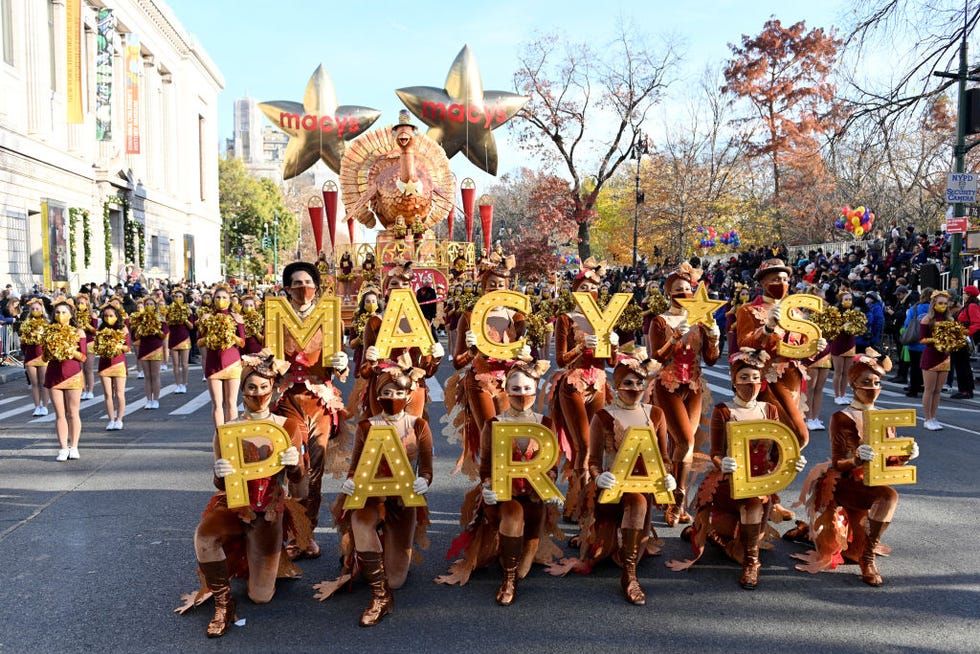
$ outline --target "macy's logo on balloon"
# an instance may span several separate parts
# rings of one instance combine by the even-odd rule
[[[446,119],[456,122],[468,122],[478,124],[482,123],[485,128],[489,128],[492,124],[499,125],[507,121],[507,115],[505,110],[490,106],[485,110],[479,106],[454,103],[447,107],[444,103],[425,101],[423,105],[423,114],[422,118],[434,121],[442,121]]]
[[[322,116],[311,114],[300,115],[294,113],[280,112],[279,123],[283,129],[302,129],[306,131],[319,131],[328,133],[336,129],[338,136],[342,136],[346,133],[354,134],[361,128],[355,118],[338,118],[326,115]]]

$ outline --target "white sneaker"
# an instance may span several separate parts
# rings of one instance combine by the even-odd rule
[[[143,372],[142,371],[138,371],[137,379],[144,379],[145,376]]]
[[[94,392],[90,391],[86,393],[84,399],[94,399]]]
[[[153,408],[153,404],[151,400],[147,400],[144,406],[144,410],[152,410]]]
[[[62,462],[68,460],[69,456],[69,448],[58,449],[58,453],[56,457],[56,461]]]
[[[808,430],[812,430],[815,428],[814,425],[814,420],[812,419],[807,419],[806,422],[806,426]]]
[[[49,414],[49,410],[46,406],[42,406],[41,409],[41,414],[39,415],[46,416]]]
[[[925,421],[924,426],[927,430],[934,431],[942,430],[943,426],[935,419]]]
[[[813,430],[816,431],[822,431],[826,429],[826,428],[823,422],[818,418],[813,420],[814,424]]]
[[[169,369],[167,365],[168,364],[162,364],[160,369],[162,373],[163,372],[167,372]]]
[[[115,430],[122,430],[124,426],[123,422],[120,420],[115,422]]]
[[[159,402],[158,400],[154,400],[152,404],[152,409],[155,409],[153,410],[159,409]]]
[[[76,460],[80,459],[79,451],[77,447],[70,447],[68,450],[68,458],[72,460]]]
[[[110,431],[115,430],[115,421],[110,421],[107,425],[105,429],[106,431]]]
[[[34,411],[33,414],[34,417],[43,416],[44,414],[43,407],[39,406],[37,406]]]
[[[849,404],[849,400],[845,397],[835,397],[834,401],[836,405],[844,405]]]
[[[182,385],[178,385],[175,390],[176,395],[177,394],[186,394],[186,386]]]

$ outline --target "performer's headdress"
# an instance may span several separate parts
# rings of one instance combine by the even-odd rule
[[[242,362],[241,383],[245,382],[249,376],[256,374],[274,382],[281,378],[288,370],[290,366],[290,362],[276,358],[270,349],[266,348],[257,353],[242,356]]]
[[[572,281],[572,290],[575,291],[580,284],[587,280],[592,282],[597,285],[601,284],[604,273],[605,275],[606,263],[596,261],[594,257],[588,257],[582,264],[582,268]]]
[[[303,261],[295,261],[286,265],[283,271],[283,275],[282,280],[284,288],[290,288],[292,275],[296,272],[301,271],[307,272],[313,280],[315,286],[318,290],[321,284],[321,280],[319,271],[316,265],[312,263]]]
[[[770,358],[768,352],[747,347],[743,347],[738,351],[731,354],[729,358],[731,380],[733,384],[738,371],[744,368],[749,367],[761,370],[765,368]]]
[[[495,251],[482,259],[479,263],[481,287],[485,285],[486,281],[492,276],[507,278],[511,277],[511,271],[516,265],[516,258],[512,255],[503,255],[501,252]]]
[[[788,275],[792,275],[792,269],[786,265],[782,259],[774,258],[762,262],[755,273],[754,278],[756,281],[760,281],[766,274],[777,272],[784,272]]]
[[[620,348],[617,363],[613,373],[613,388],[618,387],[621,381],[629,374],[634,374],[646,380],[661,369],[661,364],[649,356],[645,347],[635,347],[631,345],[627,345]]]
[[[848,381],[852,386],[863,372],[870,371],[876,374],[880,377],[884,377],[892,368],[892,360],[886,355],[880,354],[872,348],[867,348],[863,354],[859,354],[854,357],[851,365],[848,371]]]
[[[419,368],[414,367],[410,354],[406,351],[399,356],[390,367],[385,368],[378,378],[376,388],[380,391],[385,385],[392,384],[401,389],[413,392],[418,386],[419,381],[425,378],[425,371]]]
[[[696,286],[701,278],[703,273],[701,269],[693,267],[689,262],[686,261],[680,264],[678,268],[669,274],[664,284],[664,288],[668,293],[674,282],[680,280],[687,281],[692,288]]]
[[[509,378],[512,374],[522,373],[536,381],[541,379],[551,366],[550,361],[546,360],[535,360],[531,357],[519,358],[506,370],[505,378]]]

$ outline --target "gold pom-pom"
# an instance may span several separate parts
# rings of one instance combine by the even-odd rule
[[[527,327],[526,334],[528,341],[532,346],[539,347],[546,342],[548,333],[551,331],[551,326],[548,322],[546,316],[539,312],[529,314],[526,318],[526,323]]]
[[[121,330],[108,328],[104,328],[97,331],[93,344],[93,352],[97,355],[107,359],[111,359],[120,353],[120,349],[125,343],[125,333]]]
[[[32,345],[38,345],[42,342],[44,331],[50,325],[43,317],[34,317],[28,319],[22,323],[20,330],[20,339],[23,344]]]
[[[649,294],[648,294],[645,300],[647,307],[646,313],[652,315],[659,315],[667,311],[670,306],[670,300],[658,290],[654,290]]]
[[[138,340],[144,338],[154,336],[163,337],[163,329],[159,314],[155,310],[151,311],[144,310],[136,313],[131,317],[130,322],[134,338]]]
[[[616,323],[614,328],[627,334],[639,332],[642,328],[643,320],[643,311],[635,302],[631,301],[624,309]]]
[[[965,326],[954,320],[939,321],[934,323],[932,332],[933,346],[937,351],[947,354],[962,348],[967,344],[968,335],[968,331]]]
[[[827,340],[832,340],[838,336],[842,331],[844,322],[843,316],[837,307],[829,306],[824,311],[811,315],[810,319],[820,328],[822,337]]]
[[[264,317],[258,311],[249,309],[242,314],[246,337],[261,337],[264,332]]]
[[[236,323],[234,318],[227,314],[215,313],[207,316],[201,321],[202,338],[204,346],[209,350],[218,351],[227,349],[237,345]]]
[[[48,325],[44,332],[42,341],[44,361],[64,361],[72,357],[78,351],[79,339],[77,328],[67,325],[55,324]]]
[[[166,317],[168,325],[175,325],[179,326],[184,325],[190,320],[190,307],[186,304],[182,302],[180,303],[175,302],[166,308]]]
[[[855,309],[849,309],[842,314],[842,330],[847,334],[856,336],[863,334],[867,331],[867,317],[862,311]]]

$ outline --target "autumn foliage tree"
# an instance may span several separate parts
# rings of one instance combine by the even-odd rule
[[[653,51],[623,29],[614,43],[598,52],[586,44],[568,44],[553,36],[543,37],[526,45],[520,55],[520,66],[515,75],[515,88],[531,98],[512,122],[525,149],[548,158],[572,179],[564,193],[573,206],[573,218],[576,225],[579,254],[583,259],[591,255],[591,226],[597,215],[595,208],[599,193],[629,156],[638,131],[650,108],[659,102],[667,84],[666,75],[676,57],[669,43],[659,51]]]
[[[821,154],[822,137],[832,134],[840,118],[840,107],[835,101],[835,87],[829,78],[841,43],[834,33],[818,28],[807,31],[804,21],[785,28],[777,18],[765,22],[763,31],[756,37],[743,36],[740,45],[730,45],[733,56],[727,63],[724,72],[726,82],[721,91],[747,101],[760,128],[748,151],[750,157],[767,161],[770,174],[772,207],[781,219],[782,236],[787,240],[807,240],[814,237],[814,226],[829,222],[833,209],[828,202],[832,188]]]

